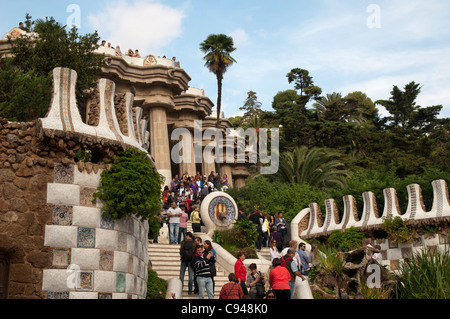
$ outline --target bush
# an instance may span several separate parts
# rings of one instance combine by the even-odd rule
[[[105,214],[109,215],[114,219],[120,219],[130,215],[134,215],[142,220],[149,220],[151,217],[158,216],[160,212],[162,176],[156,172],[149,159],[147,154],[136,149],[132,148],[122,153],[118,156],[113,157],[111,168],[102,172],[100,184],[98,188],[98,192],[94,194],[94,204],[98,198],[103,201]],[[153,226],[153,217],[151,220]]]
[[[334,246],[339,250],[344,251],[348,251],[353,250],[358,248],[362,246],[362,241],[365,237],[364,233],[355,227],[351,227],[343,232],[336,230],[332,232],[328,239],[328,243]]]
[[[402,218],[398,216],[396,217],[391,216],[389,217],[385,217],[381,228],[388,234],[388,238],[393,241],[399,243],[412,243],[416,236],[416,232],[412,229],[407,226]]]
[[[159,298],[165,299],[165,297],[167,293],[167,289],[168,285],[167,281],[161,278],[159,278],[156,272],[152,270],[148,270],[147,292],[146,300],[147,299],[161,299]]]
[[[256,208],[271,215],[275,215],[277,212],[282,211],[285,218],[288,223],[302,210],[308,207],[310,203],[317,202],[319,205],[324,203],[325,197],[322,191],[306,184],[293,184],[277,182],[272,182],[263,176],[248,180],[246,186],[240,189],[230,189],[227,191],[235,200],[238,206],[242,206],[247,210]]]
[[[416,253],[410,258],[401,263],[399,272],[394,275],[398,282],[396,290],[396,297],[400,299],[450,299],[450,251],[448,245],[443,249],[434,248],[426,248]]]

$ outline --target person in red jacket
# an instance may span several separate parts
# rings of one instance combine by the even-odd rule
[[[247,271],[245,266],[243,262],[245,260],[246,256],[244,252],[240,251],[238,254],[238,258],[235,264],[235,274],[237,279],[241,286],[244,295],[248,295],[248,291],[246,285],[246,281]]]
[[[273,269],[270,272],[269,277],[269,281],[273,291],[275,292],[277,299],[290,299],[290,288],[289,281],[291,280],[291,276],[287,268],[281,266],[281,261],[279,258],[275,258],[272,262]]]

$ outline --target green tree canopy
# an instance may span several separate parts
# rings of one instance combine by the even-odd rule
[[[10,41],[14,70],[2,67],[9,72],[24,72],[32,79],[41,81],[41,84],[47,83],[54,68],[59,67],[66,67],[75,70],[78,75],[76,90],[78,104],[83,103],[84,99],[83,91],[94,86],[101,68],[105,63],[104,55],[94,53],[98,46],[99,37],[97,33],[80,35],[75,27],[69,30],[53,18],[39,19],[32,22],[31,17],[27,14],[25,25],[28,30],[34,32]],[[29,86],[22,86],[22,88],[15,87],[10,89],[19,90],[22,95],[30,96],[28,103],[18,103],[14,100],[8,101],[8,109],[15,109],[19,113],[24,113],[23,109],[31,111],[26,115],[17,120],[29,120],[44,116],[47,112],[42,110],[42,104],[37,107],[32,103],[34,99],[41,101],[42,90],[29,91]],[[48,107],[50,106],[51,92],[51,87],[45,98]],[[0,81],[0,87],[5,88],[8,84]],[[20,73],[11,77],[21,77]]]

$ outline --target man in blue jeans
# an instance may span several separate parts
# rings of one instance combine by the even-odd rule
[[[187,267],[188,269],[188,293],[190,296],[193,292],[193,273],[192,262],[194,254],[194,249],[195,245],[193,238],[193,234],[187,231],[185,240],[181,242],[180,251],[181,262],[180,273],[180,279],[182,283],[182,287],[184,287],[184,278]]]
[[[311,270],[310,266],[309,265],[310,261],[308,256],[305,250],[306,250],[306,246],[303,242],[299,244],[299,248],[297,252],[300,258],[299,258],[301,262],[301,274],[305,276],[308,276]]]
[[[195,250],[195,254],[193,260],[194,270],[196,274],[198,286],[199,286],[199,299],[204,299],[205,288],[209,299],[214,299],[213,285],[213,281],[212,281],[209,263],[210,259],[214,258],[211,250],[205,257],[203,254],[204,246],[198,245]]]
[[[170,244],[178,244],[179,226],[180,225],[181,209],[180,209],[175,201],[173,201],[170,208],[168,209],[167,213],[167,217],[169,217],[169,238]]]

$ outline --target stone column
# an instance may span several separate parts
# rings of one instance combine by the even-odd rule
[[[171,165],[170,150],[168,130],[167,121],[166,109],[163,107],[153,107],[149,109],[150,133],[151,154],[155,160],[156,167],[159,173],[165,177],[165,181],[164,185],[169,186],[171,182],[172,178]]]
[[[234,186],[239,189],[244,187],[246,183],[245,182],[245,178],[243,177],[237,177],[235,180],[235,184]]]
[[[191,176],[195,176],[196,174],[196,165],[195,161],[194,144],[194,140],[192,132],[189,131],[189,134],[187,131],[186,134],[182,136],[183,144],[183,151],[186,151],[191,153],[187,162],[184,162],[184,157],[185,153],[179,155],[183,156],[179,167],[180,167],[180,174],[178,175],[182,176],[186,172]]]
[[[205,175],[208,177],[212,171],[215,172],[216,172],[215,162],[214,158],[210,159],[212,160],[212,163],[207,163],[206,159],[211,157],[213,155],[211,154],[203,154],[202,165],[202,173],[205,177]]]

